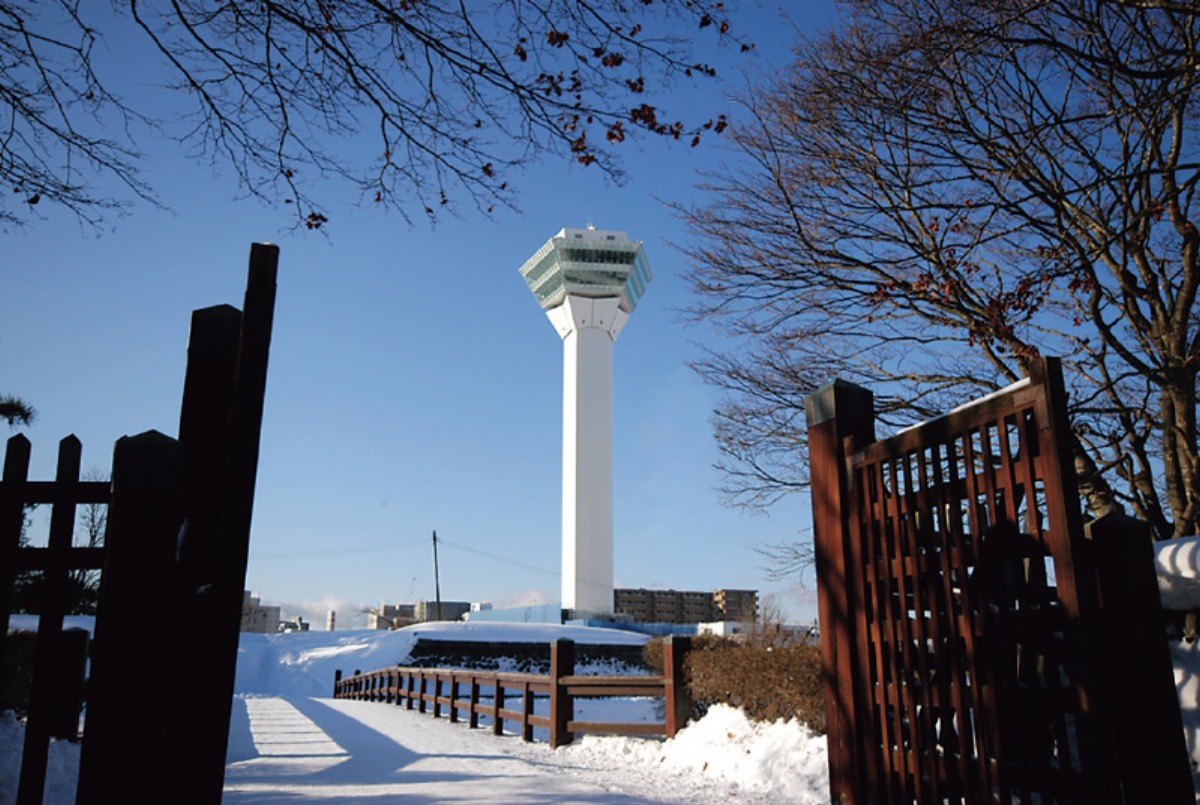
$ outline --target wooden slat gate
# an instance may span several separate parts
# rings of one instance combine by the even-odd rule
[[[276,285],[278,248],[268,244],[252,245],[244,310],[224,305],[193,311],[178,441],[154,431],[120,439],[114,448],[111,483],[79,481],[81,444],[73,435],[61,442],[55,482],[28,481],[30,442],[19,434],[8,441],[0,487],[0,665],[5,657],[14,578],[19,571],[37,570],[45,573],[17,804],[42,803],[49,736],[77,738],[79,705],[59,706],[70,693],[55,680],[69,649],[63,644],[61,589],[71,569],[102,568],[89,680],[77,800],[81,803],[122,801],[215,803],[221,800]],[[77,504],[108,505],[106,542],[102,548],[71,547]],[[18,546],[26,505],[52,503],[49,543],[44,549]]]
[[[1056,359],[1044,359],[1026,381],[885,440],[875,441],[871,392],[837,380],[807,398],[821,634],[829,732],[831,796],[835,803],[914,802],[1022,803],[1191,802],[1191,782],[1165,642],[1161,635],[1156,586],[1126,589],[1120,574],[1097,573],[1095,543],[1085,533],[1075,485],[1061,368]],[[1102,601],[1137,600],[1151,638],[1136,689],[1107,668],[1099,631]],[[1121,735],[1126,708],[1112,706],[1116,696],[1131,697],[1160,709],[1144,721],[1167,731],[1156,754],[1136,753],[1145,735]],[[1121,560],[1143,568],[1150,560],[1149,540],[1131,553],[1122,538]]]

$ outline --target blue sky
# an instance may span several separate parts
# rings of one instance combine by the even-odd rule
[[[765,580],[755,545],[808,537],[807,495],[755,516],[722,505],[710,417],[718,398],[686,365],[716,338],[709,328],[683,325],[678,310],[688,304],[684,258],[670,244],[686,242],[687,232],[665,202],[703,203],[695,171],[733,156],[711,142],[696,149],[650,141],[626,142],[621,153],[630,181],[618,188],[594,170],[548,161],[517,176],[520,208],[484,220],[465,204],[460,218],[445,217],[434,227],[350,203],[332,208],[329,236],[291,231],[288,211],[240,199],[231,176],[182,157],[178,146],[146,138],[147,175],[169,210],[141,204],[100,237],[68,216],[51,213],[22,231],[2,233],[4,286],[0,301],[0,392],[18,394],[37,406],[38,420],[24,431],[34,443],[33,479],[52,479],[57,439],[74,432],[84,443],[84,467],[106,470],[116,438],[150,429],[176,434],[190,312],[217,303],[241,305],[249,246],[257,240],[279,243],[281,259],[247,586],[266,601],[312,618],[336,606],[340,625],[363,625],[352,616],[360,605],[434,597],[431,532],[438,530],[442,597],[507,604],[558,600],[561,474],[561,342],[517,272],[523,261],[560,228],[594,223],[644,241],[655,278],[614,349],[615,576],[618,587],[754,588],[771,595],[798,621],[815,614],[814,594]],[[790,34],[771,4],[752,5],[745,24],[758,49],[751,68],[765,71],[787,59]],[[832,20],[832,1],[819,0],[790,13],[803,28]],[[724,69],[730,83],[707,101],[737,119],[737,107],[717,94],[737,86],[736,70]]]

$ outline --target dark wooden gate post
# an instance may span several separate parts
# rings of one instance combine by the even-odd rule
[[[551,679],[550,700],[550,727],[549,742],[552,749],[573,742],[573,736],[567,725],[573,718],[573,700],[561,678],[573,675],[575,670],[575,644],[571,639],[560,638],[550,641],[550,675]]]
[[[845,448],[848,439],[861,446],[874,441],[873,395],[867,389],[836,379],[805,399],[808,430],[821,653],[829,747],[830,794],[832,803],[844,805],[866,801],[868,783],[858,747],[871,736],[859,735],[854,690],[855,615],[863,607],[862,593],[848,575],[848,536],[850,532],[849,487]]]
[[[685,667],[686,658],[691,646],[691,639],[685,636],[669,635],[663,641],[664,704],[665,714],[665,733],[667,738],[673,738],[687,723],[691,715],[692,702],[686,680]]]
[[[130,796],[129,747],[140,747],[138,797],[144,801],[164,801],[174,798],[175,785],[167,796],[169,759],[165,741],[167,712],[175,706],[171,679],[160,666],[161,642],[169,640],[175,626],[170,608],[176,541],[182,516],[182,458],[179,442],[154,431],[117,441],[112,466],[112,501],[108,519],[105,563],[101,581],[99,610],[104,616],[96,621],[77,802],[122,802]]]
[[[242,313],[226,305],[195,312],[179,431],[186,462],[186,524],[180,547],[180,587],[175,594],[182,617],[195,629],[194,652],[173,658],[173,670],[183,673],[189,697],[169,731],[176,776],[190,783],[179,792],[180,802],[217,803],[221,798],[239,635],[276,285],[278,246],[254,244],[251,250],[248,282]]]
[[[1125,802],[1186,803],[1194,802],[1193,783],[1169,649],[1161,628],[1163,617],[1151,546],[1153,539],[1149,524],[1115,511],[1086,525],[1085,530],[1091,545],[1101,602],[1100,623],[1100,665],[1106,673]]]

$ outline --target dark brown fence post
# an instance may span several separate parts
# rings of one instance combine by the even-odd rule
[[[342,673],[341,669],[335,669],[334,682],[334,698],[340,698],[341,688]]]
[[[494,735],[499,736],[503,734],[503,719],[501,712],[505,705],[505,694],[503,684],[498,677],[495,682],[493,699],[494,709],[494,717],[492,726]]]
[[[873,399],[871,391],[838,379],[824,386],[805,399],[809,443],[820,636],[829,746],[830,793],[832,802],[844,805],[867,800],[867,780],[857,747],[872,737],[858,734],[852,671],[855,648],[855,613],[863,607],[862,592],[849,583],[847,547],[849,542],[849,480],[845,467],[844,442],[851,437],[858,446],[875,441]]]
[[[1148,524],[1116,511],[1089,523],[1085,530],[1090,539],[1101,602],[1100,621],[1100,666],[1106,673],[1117,743],[1117,751],[1126,802],[1185,803],[1194,802],[1193,784],[1169,649],[1162,631],[1163,617],[1152,551],[1152,531]]]
[[[691,639],[685,636],[669,635],[663,641],[664,698],[665,702],[665,730],[667,738],[673,738],[687,723],[690,717],[692,704],[686,678],[685,667],[686,657],[691,648]]]
[[[148,802],[172,799],[177,788],[169,774],[170,757],[165,740],[168,711],[176,707],[172,679],[160,669],[161,640],[168,640],[177,626],[170,609],[176,542],[182,516],[182,457],[179,442],[154,431],[117,441],[112,466],[112,501],[108,517],[105,564],[101,580],[99,611],[104,615],[96,621],[86,721],[79,776],[78,802],[120,802],[129,795],[129,746],[140,746],[145,772],[138,782],[139,796]]]
[[[477,676],[473,673],[470,678],[469,703],[469,728],[473,729],[478,727],[478,714],[480,686]]]
[[[551,679],[550,700],[550,726],[549,743],[552,749],[573,742],[573,736],[567,725],[573,718],[574,702],[562,680],[564,677],[573,675],[575,670],[575,645],[572,640],[561,638],[550,641],[550,675]]]
[[[533,740],[533,733],[534,727],[529,718],[534,714],[534,694],[528,681],[522,682],[522,711],[521,734],[524,741],[529,742]]]

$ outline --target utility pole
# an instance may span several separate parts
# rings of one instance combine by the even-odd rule
[[[436,620],[441,621],[440,581],[439,580],[438,563],[437,542],[436,529],[433,532],[433,554],[434,560],[435,584]]]

